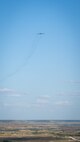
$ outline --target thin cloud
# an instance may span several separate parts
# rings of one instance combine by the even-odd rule
[[[37,98],[36,103],[39,104],[48,104],[49,102],[50,96],[46,95],[42,96],[41,96]]]
[[[21,108],[22,107],[29,108],[30,106],[31,105],[20,102],[16,102],[18,103],[3,103],[3,106],[6,107],[16,107]]]
[[[58,106],[67,106],[71,105],[71,102],[67,101],[57,101],[55,104]]]
[[[70,83],[76,84],[80,84],[80,81],[78,80],[70,80]]]
[[[79,97],[80,95],[80,91],[76,91],[74,92],[64,92],[56,93],[56,95],[61,96],[66,96],[71,97],[69,96]]]
[[[75,85],[79,85],[80,84],[80,80],[65,80],[67,81],[63,81],[66,83]]]
[[[37,103],[40,104],[48,104],[50,102],[48,100],[44,99],[37,99]]]
[[[19,96],[26,95],[27,93],[18,92],[12,89],[6,88],[0,88],[0,95],[4,94],[2,95],[14,96],[18,97]]]
[[[50,96],[48,95],[42,95],[44,96],[39,96],[38,99],[45,100],[49,100],[50,98]]]
[[[11,93],[16,92],[14,90],[7,88],[0,88],[0,93]]]
[[[35,103],[32,103],[31,106],[33,108],[43,108],[47,106],[49,104],[49,100],[50,96],[46,95],[42,96],[40,96],[36,99]]]

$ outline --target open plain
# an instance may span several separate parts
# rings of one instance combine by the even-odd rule
[[[17,121],[9,120],[11,121],[6,120],[8,121],[0,121],[0,142],[61,142],[76,141],[76,142],[80,141],[80,121],[73,121],[59,120],[61,121],[57,120],[46,120],[42,121],[44,120],[36,121],[37,120],[33,121]]]

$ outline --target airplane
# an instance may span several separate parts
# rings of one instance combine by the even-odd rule
[[[36,34],[41,35],[46,34],[44,33],[40,33],[42,32]]]

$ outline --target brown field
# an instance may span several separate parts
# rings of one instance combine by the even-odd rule
[[[66,142],[73,141],[71,142],[76,141],[80,141],[80,121],[0,121],[0,142]]]

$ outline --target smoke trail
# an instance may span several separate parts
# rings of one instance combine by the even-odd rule
[[[27,64],[30,59],[34,54],[38,46],[40,40],[42,36],[42,34],[36,34],[35,40],[34,38],[31,48],[32,46],[32,50],[31,53],[27,56],[25,60],[16,70],[9,74],[7,76],[0,80],[0,82],[4,81],[13,76],[22,70]]]

